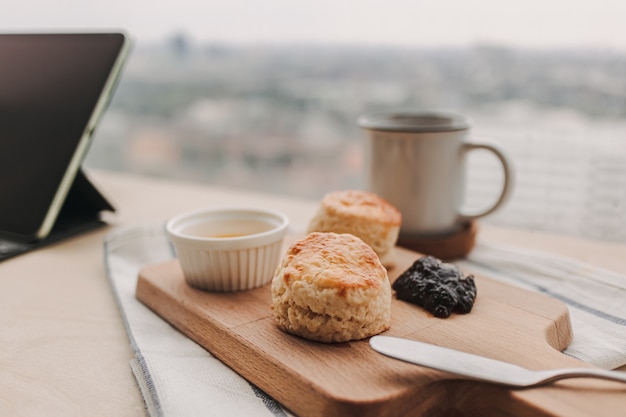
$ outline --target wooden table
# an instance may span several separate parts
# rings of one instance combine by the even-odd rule
[[[133,357],[126,332],[104,270],[102,240],[110,228],[106,228],[0,263],[0,416],[145,416],[142,400],[129,367],[129,360]],[[290,217],[292,224],[305,225],[317,207],[318,202],[271,195],[103,172],[92,172],[90,177],[118,209],[118,213],[110,220],[111,225],[152,223],[164,220],[183,211],[211,205],[252,204],[281,210]],[[478,238],[562,254],[626,274],[626,245],[600,242],[528,231],[488,227],[482,225]]]

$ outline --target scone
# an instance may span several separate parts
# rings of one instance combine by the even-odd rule
[[[388,268],[395,266],[395,245],[397,241],[401,223],[401,214],[398,209],[374,193],[356,190],[347,190],[343,191],[336,191],[325,195],[318,210],[309,223],[308,232],[323,232],[350,233],[360,238],[366,243],[371,246],[379,257],[383,265]]]
[[[371,247],[352,234],[320,233],[311,233],[305,238],[293,244],[287,252],[277,270],[271,284],[273,316],[279,328],[285,331],[311,340],[329,343],[362,339],[379,333],[389,328],[391,323],[391,287],[386,270]]]

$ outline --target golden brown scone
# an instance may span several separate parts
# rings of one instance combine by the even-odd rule
[[[305,238],[295,243],[290,247],[278,268],[272,282],[272,310],[276,323],[282,330],[312,340],[328,343],[362,339],[379,333],[389,328],[391,323],[391,287],[386,270],[371,247],[352,234],[320,233],[311,233]]]
[[[395,266],[395,245],[397,241],[401,223],[401,214],[398,209],[374,193],[356,190],[336,191],[325,195],[318,210],[309,223],[308,232],[323,232],[350,233],[360,238],[374,249],[384,266],[388,268]]]

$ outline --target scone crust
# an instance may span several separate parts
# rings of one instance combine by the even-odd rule
[[[360,238],[366,243],[372,247],[381,260],[384,266],[388,268],[395,266],[395,254],[394,249],[398,238],[401,222],[401,214],[398,209],[374,193],[358,190],[345,190],[328,193],[322,200],[319,208],[309,223],[308,232],[323,232],[350,233]]]
[[[277,270],[272,282],[272,310],[277,325],[283,330],[312,340],[330,343],[361,339],[381,332],[389,328],[391,321],[391,289],[386,270],[371,247],[358,238],[350,234],[324,233],[312,233],[290,247]]]
[[[377,222],[391,226],[400,226],[401,222],[401,215],[398,209],[376,194],[367,191],[357,190],[343,190],[333,192],[326,194],[322,200],[322,206],[328,215],[336,215],[342,217],[356,218],[368,221],[375,219]]]

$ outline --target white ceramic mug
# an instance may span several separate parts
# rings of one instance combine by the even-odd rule
[[[469,220],[486,216],[502,206],[512,192],[513,184],[513,167],[506,154],[494,141],[471,139],[469,135],[471,126],[469,119],[459,114],[436,111],[397,110],[366,114],[359,118],[358,123],[367,133],[365,152],[365,184],[368,189],[382,197],[398,208],[402,214],[401,235],[439,235],[453,233]],[[466,154],[473,149],[483,149],[493,152],[501,163],[504,175],[503,187],[494,204],[479,213],[468,214],[460,212],[464,198],[466,178]]]

